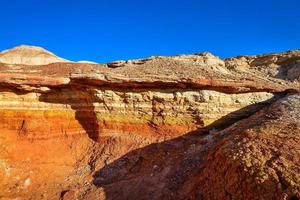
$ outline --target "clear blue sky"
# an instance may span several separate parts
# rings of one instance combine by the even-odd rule
[[[300,0],[294,0],[172,0],[58,0],[0,0],[1,11],[0,16],[0,51],[21,44],[25,44],[41,46],[65,58],[73,60],[90,60],[103,63],[114,60],[147,57],[151,55],[169,55],[207,51],[222,57],[227,57],[244,54],[255,54],[282,51],[292,49],[300,49]]]

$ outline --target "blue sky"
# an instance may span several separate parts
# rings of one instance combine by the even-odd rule
[[[172,0],[79,0],[0,0],[1,5],[0,50],[23,44],[42,46],[62,57],[73,60],[89,60],[103,63],[114,60],[147,57],[151,55],[170,55],[208,51],[223,58],[244,54],[256,54],[282,51],[292,49],[300,49],[300,0],[294,0]]]

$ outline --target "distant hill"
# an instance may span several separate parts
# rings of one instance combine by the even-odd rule
[[[14,64],[35,65],[43,65],[52,63],[63,62],[72,62],[70,61],[59,57],[43,48],[35,46],[22,45],[0,52],[0,61],[1,63]]]

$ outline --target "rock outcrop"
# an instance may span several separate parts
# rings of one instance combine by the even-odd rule
[[[300,159],[300,124],[299,94],[300,88],[300,51],[295,51],[257,56],[244,56],[222,60],[208,53],[167,57],[156,56],[145,59],[112,62],[107,64],[74,63],[55,57],[43,58],[39,53],[41,49],[34,47],[29,47],[34,53],[20,55],[11,60],[0,55],[0,155],[0,199],[198,199],[300,199],[299,163]]]

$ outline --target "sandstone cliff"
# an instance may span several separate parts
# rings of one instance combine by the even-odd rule
[[[300,100],[298,94],[300,90],[300,51],[294,51],[256,56],[242,56],[223,60],[208,53],[167,57],[159,56],[136,60],[118,61],[106,64],[72,63],[48,53],[44,61],[40,48],[30,47],[31,54],[22,53],[18,58],[19,51],[9,50],[0,54],[0,152],[0,199],[210,199],[300,199],[300,131]],[[7,51],[11,57],[4,56]]]

